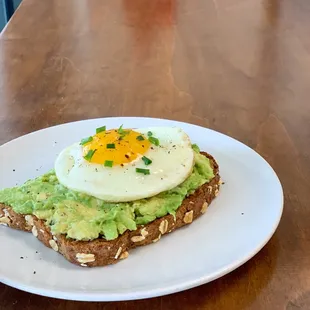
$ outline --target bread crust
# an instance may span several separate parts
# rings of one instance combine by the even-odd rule
[[[218,194],[221,184],[218,165],[213,157],[207,153],[202,152],[203,155],[209,158],[214,172],[214,178],[209,182],[203,185],[192,194],[183,200],[182,205],[176,210],[176,217],[168,215],[155,220],[145,225],[139,225],[135,231],[128,230],[116,239],[108,241],[102,238],[100,238],[90,241],[79,241],[67,238],[65,235],[53,235],[44,221],[39,219],[32,215],[23,215],[15,213],[11,207],[0,203],[0,224],[6,225],[12,228],[18,229],[30,232],[48,247],[60,253],[68,260],[72,263],[80,266],[87,267],[103,266],[117,263],[119,261],[128,257],[130,251],[136,247],[150,244],[159,241],[163,235],[168,234],[181,227],[190,224],[197,218],[202,215],[213,200]]]

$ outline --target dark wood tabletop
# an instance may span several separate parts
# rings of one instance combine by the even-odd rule
[[[217,309],[240,310],[244,309],[283,310],[310,309],[310,1],[304,0],[112,0],[24,0],[0,37],[0,144],[32,131],[69,121],[109,116],[144,116],[161,117],[184,121],[208,127],[232,136],[253,148],[269,162],[278,174],[284,188],[285,206],[281,223],[272,239],[253,259],[230,274],[211,283],[177,294],[146,300],[110,303],[87,303],[58,300],[34,295],[0,284],[0,309],[103,309],[107,310],[124,309]]]

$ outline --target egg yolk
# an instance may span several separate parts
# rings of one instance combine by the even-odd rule
[[[146,137],[139,133],[129,129],[124,129],[120,134],[118,130],[109,130],[101,132],[93,136],[91,141],[83,145],[83,156],[85,156],[91,151],[95,151],[92,156],[89,162],[99,164],[105,164],[106,161],[113,162],[113,166],[116,165],[122,165],[133,161],[145,153],[150,148],[151,144]]]

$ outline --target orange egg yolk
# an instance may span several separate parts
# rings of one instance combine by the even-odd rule
[[[104,164],[108,161],[112,161],[113,165],[122,165],[133,161],[146,152],[147,152],[151,145],[147,138],[140,133],[133,130],[128,129],[124,129],[120,134],[118,130],[109,130],[101,132],[93,136],[91,141],[83,145],[83,156],[87,155],[89,151],[95,151],[91,158],[88,162],[99,164]]]

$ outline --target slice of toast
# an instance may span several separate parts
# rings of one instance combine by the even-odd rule
[[[23,215],[15,213],[11,207],[0,203],[0,224],[6,225],[12,228],[19,229],[25,231],[32,231],[33,235],[47,246],[60,253],[68,260],[72,263],[86,267],[102,266],[116,263],[128,257],[128,251],[138,246],[145,245],[159,241],[162,236],[191,223],[202,214],[205,212],[208,206],[217,195],[221,184],[218,165],[212,156],[204,152],[201,153],[210,159],[210,163],[214,172],[214,178],[209,182],[203,185],[192,194],[183,200],[182,205],[176,210],[176,217],[169,215],[159,218],[145,225],[141,225],[134,231],[128,230],[116,239],[110,241],[100,238],[90,241],[77,241],[72,239],[68,239],[65,235],[52,235],[51,231],[44,221],[39,219],[32,215]]]

